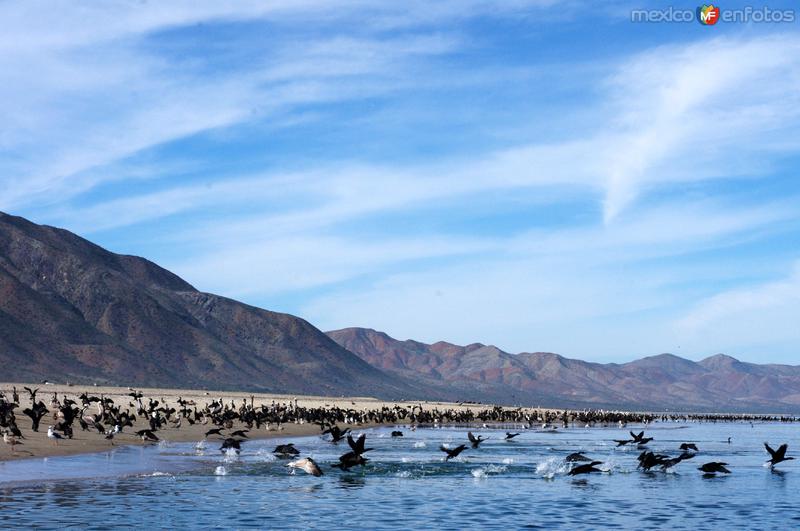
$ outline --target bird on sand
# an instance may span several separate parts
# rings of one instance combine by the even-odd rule
[[[717,473],[721,473],[728,474],[732,472],[725,467],[729,464],[722,462],[710,462],[702,465],[697,469],[708,475],[713,475]]]
[[[53,425],[48,427],[47,437],[52,440],[53,440],[56,446],[58,445],[58,441],[64,438],[63,437],[62,435],[54,431]]]
[[[309,457],[309,458],[298,459],[287,464],[288,467],[300,469],[311,475],[318,477],[323,475],[322,471],[313,459]]]
[[[603,472],[599,469],[595,467],[603,463],[599,461],[592,461],[592,462],[574,467],[567,474],[571,476],[591,473],[598,472]]]
[[[440,450],[448,454],[444,461],[448,461],[452,458],[456,458],[460,453],[466,449],[466,445],[462,444],[455,448],[451,449],[447,448],[444,445],[440,446]]]
[[[23,445],[17,439],[17,437],[11,434],[10,435],[8,431],[4,431],[3,436],[3,442],[11,446],[12,453],[15,452],[15,445]]]
[[[783,444],[776,450],[772,449],[765,441],[764,445],[771,457],[767,462],[770,463],[771,468],[780,463],[784,461],[791,460],[795,457],[786,457],[785,455],[788,448],[788,444]]]

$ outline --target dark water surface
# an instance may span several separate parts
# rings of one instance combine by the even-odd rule
[[[315,436],[247,442],[240,456],[220,454],[217,443],[126,447],[107,453],[0,463],[0,527],[5,528],[77,526],[104,529],[118,524],[144,528],[268,528],[291,529],[326,528],[395,529],[535,528],[800,529],[800,461],[783,462],[774,472],[763,465],[767,457],[762,442],[789,443],[789,455],[800,455],[800,426],[789,424],[660,424],[640,428],[655,438],[648,449],[677,456],[680,442],[695,441],[701,452],[693,459],[678,464],[673,471],[644,473],[636,469],[638,448],[618,447],[610,440],[627,437],[627,428],[572,428],[551,433],[526,430],[512,442],[502,441],[505,430],[472,429],[489,439],[476,450],[469,449],[447,464],[438,448],[443,443],[453,447],[466,441],[467,428],[402,429],[404,438],[390,438],[391,429],[366,430],[370,461],[366,467],[344,472],[329,467],[347,448],[346,443],[334,445]],[[294,442],[299,449],[319,462],[326,474],[318,479],[299,471],[294,474],[270,452],[280,442]],[[580,450],[602,462],[603,474],[569,477],[565,455]],[[732,475],[707,478],[696,467],[711,460],[729,462]]]

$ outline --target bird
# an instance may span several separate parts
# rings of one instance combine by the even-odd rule
[[[309,457],[309,458],[298,459],[287,464],[288,467],[294,468],[298,468],[313,476],[318,477],[323,475],[322,471],[313,459]]]
[[[679,456],[674,458],[664,459],[662,463],[660,463],[663,471],[666,471],[667,469],[672,467],[684,460],[692,459],[695,455],[687,452],[682,452]]]
[[[568,475],[572,476],[577,475],[590,473],[597,472],[603,472],[599,469],[595,467],[603,463],[599,461],[593,461],[586,464],[576,466],[569,471]]]
[[[475,449],[479,448],[480,443],[484,441],[485,440],[482,436],[478,435],[477,437],[472,434],[472,432],[468,432],[468,438],[471,444],[473,449]]]
[[[771,464],[770,465],[771,468],[783,461],[791,460],[795,459],[792,457],[785,457],[786,452],[788,448],[788,444],[782,444],[777,450],[773,450],[769,445],[769,444],[765,442],[764,445],[766,449],[771,456],[770,460],[766,461]]]
[[[710,462],[704,464],[697,469],[702,471],[706,474],[712,475],[718,473],[723,473],[728,474],[732,472],[726,468],[727,463],[721,462]]]
[[[391,437],[403,437],[403,432],[398,430],[391,432]]]
[[[39,390],[39,388],[37,388],[33,390],[26,386],[22,388],[24,389],[29,393],[30,397],[31,403],[35,403],[36,399],[36,395]]]
[[[23,445],[17,439],[17,437],[8,433],[8,431],[4,431],[3,436],[3,441],[7,444],[11,446],[12,453],[15,452],[15,445]]]
[[[634,434],[631,430],[630,434],[633,440],[630,442],[635,442],[636,444],[641,446],[647,444],[654,439],[651,437],[644,437],[644,431],[642,431],[638,434]]]
[[[332,465],[343,470],[347,470],[357,465],[363,465],[369,460],[364,458],[362,454],[373,449],[371,448],[365,448],[366,435],[362,433],[357,440],[354,440],[351,435],[347,435],[347,442],[351,449],[351,451],[339,457],[339,464]]]
[[[222,436],[222,435],[221,431],[225,428],[216,428],[208,430],[204,435],[204,438],[207,438],[211,435],[217,435]]]
[[[514,433],[506,432],[505,439],[505,440],[509,441],[521,434],[519,433]]]
[[[149,442],[156,442],[160,440],[153,432],[153,431],[148,429],[144,429],[136,432],[137,436],[141,437],[142,441]]]
[[[222,443],[220,450],[221,452],[225,452],[229,449],[234,449],[238,453],[241,449],[241,444],[239,440],[232,438],[226,438]]]
[[[323,431],[323,434],[331,434],[331,442],[336,443],[344,439],[350,430],[350,428],[340,429],[338,426],[334,425],[329,428]]]
[[[278,445],[272,452],[282,457],[289,457],[301,454],[295,447],[293,443],[291,443]]]
[[[466,445],[462,444],[452,449],[446,448],[444,445],[440,446],[440,450],[448,454],[444,461],[448,461],[452,458],[456,458],[460,453],[466,449]]]
[[[229,435],[232,437],[236,437],[249,438],[247,434],[250,430],[236,430]]]
[[[568,455],[565,459],[565,461],[570,462],[575,462],[584,461],[588,462],[592,460],[591,459],[585,456],[580,452],[576,452]]]
[[[59,433],[55,432],[53,426],[49,426],[48,428],[47,437],[52,440],[53,440],[56,446],[58,445],[58,441],[64,437]]]
[[[635,441],[627,440],[614,440],[614,442],[616,442],[618,447],[626,445]]]
[[[694,443],[682,443],[679,448],[679,449],[684,451],[691,450],[695,451],[695,452],[699,451],[697,447]]]

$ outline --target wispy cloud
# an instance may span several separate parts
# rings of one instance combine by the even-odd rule
[[[199,287],[269,306],[274,299],[325,327],[367,325],[410,338],[494,341],[513,351],[534,348],[608,359],[683,347],[706,353],[716,345],[756,345],[759,334],[728,342],[722,335],[727,320],[760,312],[758,300],[783,311],[791,307],[795,274],[780,281],[745,249],[758,245],[779,264],[798,259],[787,248],[771,243],[799,229],[798,189],[790,180],[800,137],[800,37],[773,29],[719,32],[655,45],[648,39],[596,55],[589,40],[595,25],[618,23],[605,18],[583,23],[575,7],[592,8],[584,2],[517,1],[386,2],[118,2],[114,4],[9,2],[0,5],[0,207],[70,228],[125,252],[135,252],[164,263]],[[784,352],[796,337],[777,331]],[[604,8],[603,18],[625,15]]]

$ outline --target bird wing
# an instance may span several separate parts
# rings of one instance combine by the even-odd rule
[[[788,444],[782,444],[776,452],[778,457],[783,458],[788,448]]]
[[[476,439],[474,435],[470,432],[468,432],[468,438],[470,442],[476,442]]]
[[[765,442],[764,445],[769,454],[773,457],[777,456],[776,455],[776,452],[770,447],[768,443]]]

